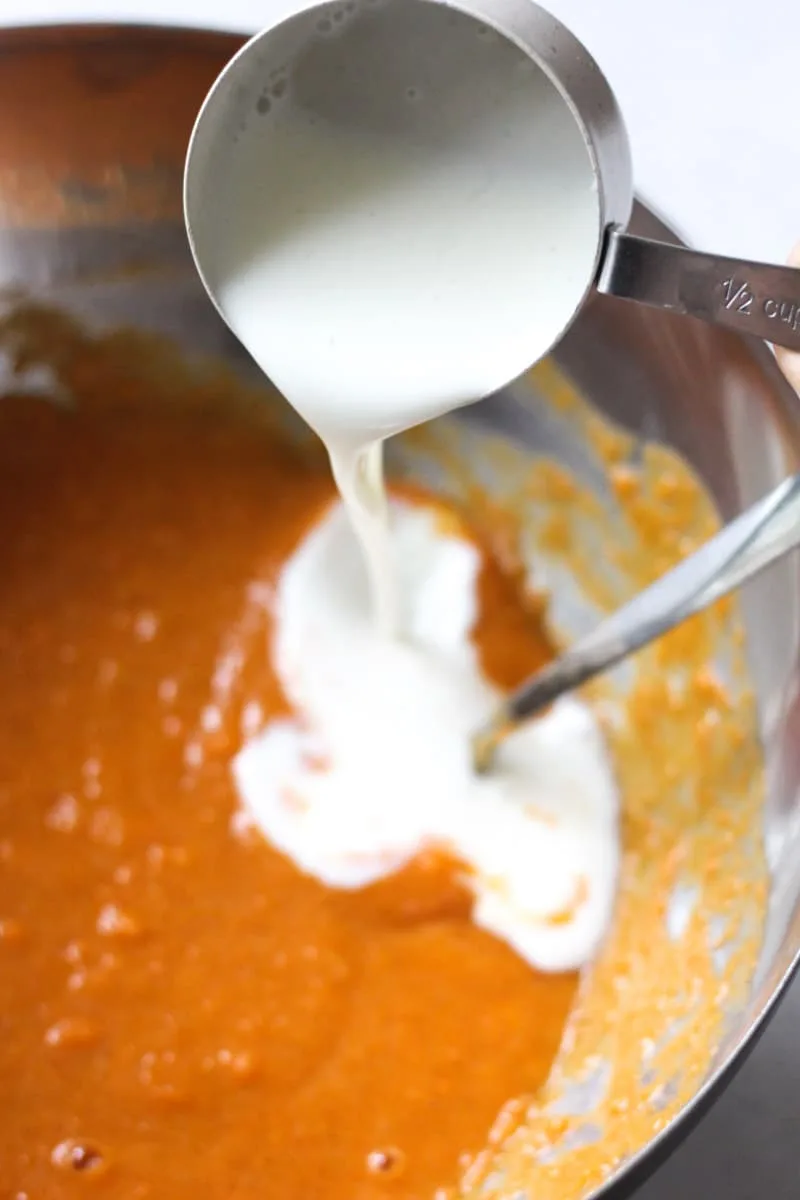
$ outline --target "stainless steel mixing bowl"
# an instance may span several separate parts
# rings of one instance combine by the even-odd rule
[[[223,65],[242,42],[237,36],[175,30],[96,27],[4,31],[0,36],[0,287],[23,289],[102,325],[129,324],[165,332],[188,351],[223,356],[245,372],[249,364],[206,298],[192,266],[181,220],[181,172],[189,131],[203,96]],[[581,392],[602,412],[641,438],[661,441],[682,454],[709,487],[724,518],[735,514],[800,465],[800,405],[764,347],[702,325],[597,296],[557,350],[556,361]],[[748,1004],[724,1037],[703,1087],[673,1122],[620,1168],[606,1186],[617,1191],[631,1189],[688,1126],[753,1043],[796,967],[800,938],[800,585],[795,559],[789,559],[750,586],[744,599],[749,662],[757,696],[768,788],[764,832],[771,876],[769,909],[761,957]],[[538,414],[533,386],[524,380],[512,389],[521,404],[515,419],[506,398],[485,402],[480,420],[502,422],[531,447],[546,445],[551,432]],[[671,238],[669,230],[646,208],[637,206],[632,229],[643,236]]]

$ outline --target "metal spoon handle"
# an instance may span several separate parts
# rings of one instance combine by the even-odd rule
[[[800,269],[716,256],[665,243],[643,239],[613,228],[609,233],[597,286],[600,291],[621,298],[695,317],[740,333],[753,335],[793,350],[800,350]]]
[[[775,490],[729,524],[701,548],[600,624],[595,630],[525,684],[508,699],[488,727],[477,735],[473,744],[477,769],[486,770],[500,741],[514,727],[564,694],[608,669],[753,577],[783,554],[800,545],[800,473],[783,482]]]

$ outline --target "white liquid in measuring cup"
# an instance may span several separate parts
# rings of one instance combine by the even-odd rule
[[[482,678],[469,635],[475,612],[476,551],[402,510],[390,543],[381,454],[385,437],[495,391],[544,354],[581,304],[598,238],[598,207],[587,150],[570,113],[545,76],[511,45],[462,14],[414,0],[350,1],[291,21],[268,39],[277,60],[265,63],[259,94],[233,97],[236,139],[222,139],[215,203],[194,231],[209,283],[228,322],[263,369],[324,440],[367,565],[371,603],[339,513],[313,529],[284,570],[276,595],[273,658],[299,720],[276,720],[238,756],[235,772],[243,802],[271,841],[330,886],[354,887],[394,870],[427,845],[442,846],[466,862],[476,897],[475,917],[545,970],[578,965],[593,952],[610,912],[617,861],[615,787],[594,717],[574,700],[555,709],[544,725],[509,745],[509,777],[476,781],[469,762],[469,734],[497,698]],[[393,554],[404,584],[395,588]]]
[[[361,1],[296,19],[274,35],[275,54],[286,49],[286,59],[265,63],[263,91],[247,97],[220,167],[219,204],[211,215],[214,237],[201,247],[209,281],[227,320],[263,369],[329,446],[337,481],[361,535],[384,628],[394,619],[387,573],[379,449],[366,449],[391,434],[483,397],[508,382],[544,354],[569,321],[583,297],[599,234],[599,213],[588,152],[572,116],[554,86],[521,51],[469,17],[417,0]]]

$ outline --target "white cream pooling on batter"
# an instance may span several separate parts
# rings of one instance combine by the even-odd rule
[[[533,966],[551,972],[579,967],[591,957],[611,917],[618,864],[617,792],[601,733],[592,711],[575,699],[566,699],[508,741],[496,772],[477,779],[470,766],[469,737],[497,701],[497,693],[481,676],[470,633],[475,620],[479,552],[470,542],[439,531],[433,511],[406,504],[395,504],[392,539],[406,641],[394,641],[376,636],[361,556],[341,505],[331,509],[305,538],[281,572],[275,596],[272,662],[297,716],[275,720],[241,750],[233,765],[241,800],[268,840],[308,873],[332,888],[358,888],[391,874],[422,850],[439,847],[468,866],[467,883],[475,895],[474,921],[508,943]]]

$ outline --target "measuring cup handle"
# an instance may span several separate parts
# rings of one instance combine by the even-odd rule
[[[755,336],[791,350],[800,350],[800,269],[721,257],[631,235],[621,230],[610,229],[597,282],[598,290],[610,295],[698,318],[710,323]]]

